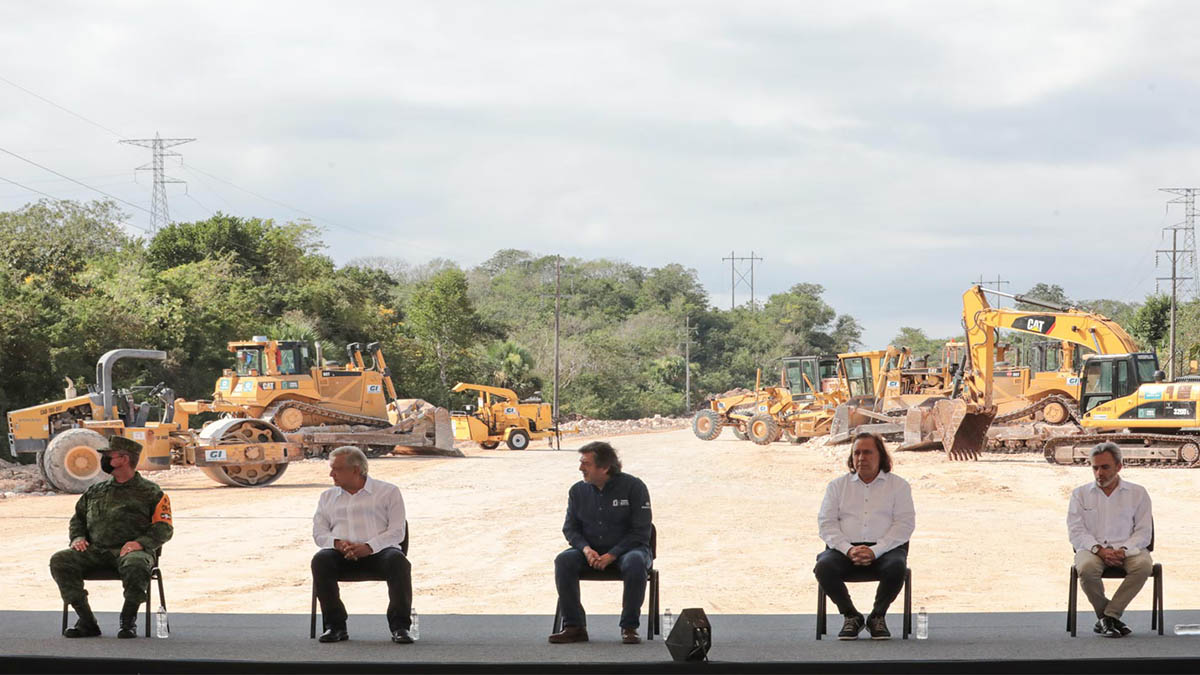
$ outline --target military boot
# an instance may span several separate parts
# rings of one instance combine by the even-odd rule
[[[123,606],[120,615],[119,631],[116,636],[121,639],[129,639],[137,637],[137,632],[136,628],[137,618],[140,607],[140,603],[126,601]]]
[[[79,638],[101,636],[101,630],[88,602],[85,600],[72,605],[78,615],[78,619],[74,627],[68,628],[64,630],[63,635],[68,638]]]

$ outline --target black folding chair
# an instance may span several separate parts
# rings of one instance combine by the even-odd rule
[[[1161,563],[1154,563],[1151,575],[1153,579],[1151,624],[1151,630],[1157,630],[1158,635],[1164,635],[1163,584],[1163,572]],[[1077,603],[1079,586],[1078,581],[1078,571],[1073,563],[1070,568],[1069,595],[1068,600],[1067,629],[1073,638],[1077,636]],[[1101,575],[1101,579],[1123,579],[1128,575],[1123,567],[1112,567],[1106,566]],[[1152,552],[1154,548],[1154,533],[1152,532],[1151,541],[1146,550]]]
[[[659,573],[652,565],[648,572],[648,607],[647,640],[653,640],[655,635],[661,636]],[[602,570],[597,570],[589,567],[581,572],[579,580],[600,581],[622,581],[619,569],[615,563]],[[556,633],[562,630],[562,618],[561,603],[557,604],[551,633]],[[656,527],[652,524],[650,539],[650,548],[652,559],[656,559],[657,551],[657,542]]]
[[[151,606],[153,585],[156,580],[161,604],[165,610],[166,606],[162,574],[159,565],[162,549],[160,548],[155,551],[155,564],[152,568],[149,582],[146,591],[146,602],[145,635],[150,638],[151,633],[151,622],[152,610]],[[92,570],[82,578],[86,581],[120,581],[121,577],[115,568]],[[64,602],[62,614],[62,631],[66,631],[68,624],[68,604]]]
[[[912,631],[911,572],[911,568],[906,567],[903,591],[904,597],[904,602],[902,632],[902,639],[907,639]],[[827,595],[818,582],[816,639],[820,641],[827,632]],[[855,568],[844,582],[849,583],[878,582],[880,579],[877,573],[867,567]],[[909,543],[907,542],[901,546],[907,550]]]
[[[386,582],[386,578],[376,574],[372,574],[359,570],[343,571],[338,578],[338,582],[357,582],[380,581]],[[312,592],[310,622],[310,639],[315,639],[317,635],[316,628],[316,620],[318,605],[315,578],[312,585]],[[401,552],[407,557],[408,556],[410,528],[407,520],[405,526],[405,536],[400,545]],[[322,615],[322,629],[327,628]]]

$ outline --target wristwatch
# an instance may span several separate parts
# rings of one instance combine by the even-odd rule
[[[1098,554],[1102,547],[1100,544],[1096,544],[1091,547],[1090,552],[1093,554]]]

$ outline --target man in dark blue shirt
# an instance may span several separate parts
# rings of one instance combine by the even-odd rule
[[[555,558],[555,578],[563,620],[563,630],[549,636],[549,642],[557,644],[587,641],[586,615],[580,601],[579,576],[585,569],[605,570],[615,565],[624,584],[623,607],[620,622],[622,641],[626,644],[639,644],[638,627],[652,556],[649,546],[652,517],[649,493],[643,481],[621,471],[621,463],[613,447],[606,442],[596,441],[579,448],[582,480],[571,487],[563,532],[571,546]]]

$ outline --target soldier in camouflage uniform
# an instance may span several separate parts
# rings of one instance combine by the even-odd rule
[[[74,627],[66,630],[63,635],[70,638],[99,636],[101,632],[87,599],[82,577],[89,572],[105,568],[117,571],[124,586],[124,603],[120,616],[119,638],[136,638],[136,619],[140,605],[145,601],[157,550],[172,537],[173,530],[170,502],[159,486],[135,472],[142,446],[126,437],[110,437],[108,448],[101,451],[103,469],[113,475],[110,479],[89,487],[79,499],[70,523],[71,547],[54,554],[50,560],[50,570],[64,601],[74,607],[79,618]]]

